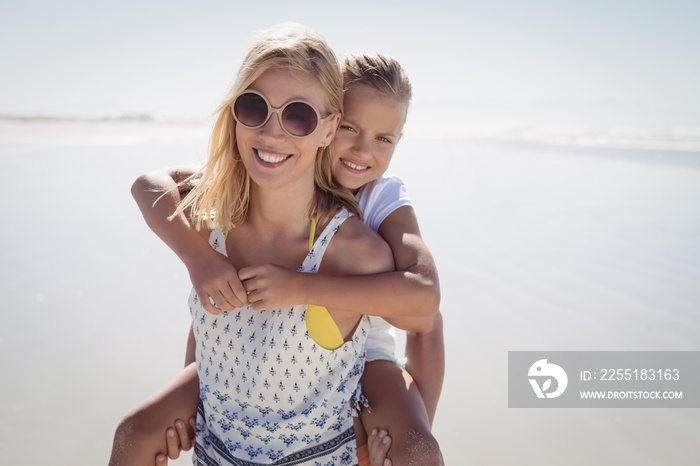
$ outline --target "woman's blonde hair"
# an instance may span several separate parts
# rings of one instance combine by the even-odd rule
[[[407,74],[399,62],[394,58],[378,53],[357,52],[349,55],[344,59],[343,68],[345,90],[351,89],[358,86],[365,86],[374,90],[383,96],[395,99],[405,104],[407,109],[412,96],[412,87]]]
[[[236,121],[233,117],[231,106],[235,98],[265,72],[272,69],[286,69],[307,74],[317,80],[323,91],[324,104],[331,113],[342,113],[343,95],[343,82],[338,59],[326,41],[307,27],[296,24],[283,24],[264,31],[245,55],[234,84],[217,110],[211,137],[208,161],[201,171],[193,177],[192,189],[179,206],[173,216],[190,209],[195,228],[200,229],[203,223],[209,228],[224,228],[228,230],[242,223],[247,215],[250,199],[250,178],[242,162],[235,136]],[[325,224],[343,206],[362,219],[362,214],[352,193],[333,180],[331,172],[331,156],[329,147],[318,148],[315,167],[315,198],[309,208],[309,218],[315,217],[320,225]]]

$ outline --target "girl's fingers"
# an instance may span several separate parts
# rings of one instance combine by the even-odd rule
[[[231,301],[232,297],[224,295],[224,292],[217,290],[218,296],[215,300],[218,308],[223,311],[230,311],[239,306],[235,306]]]
[[[237,276],[235,281],[229,281],[228,283],[230,291],[233,295],[229,297],[229,302],[236,304],[236,307],[244,306],[248,304],[248,300],[247,293],[243,285]]]

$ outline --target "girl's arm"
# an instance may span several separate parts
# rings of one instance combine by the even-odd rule
[[[424,328],[428,324],[426,319],[415,319],[419,317],[430,318],[438,312],[440,296],[438,277],[433,258],[421,237],[414,211],[411,206],[403,206],[391,213],[381,224],[378,232],[391,248],[395,263],[395,271],[371,275],[341,276],[296,273],[271,265],[255,265],[239,270],[239,277],[248,291],[253,291],[248,297],[255,309],[274,308],[301,302],[317,304],[358,313],[388,317],[408,316],[414,319],[393,319],[392,324],[408,330]]]
[[[403,206],[392,213],[380,224],[379,233],[390,246],[397,271],[371,275],[337,276],[318,274],[301,274],[271,265],[252,266],[241,270],[237,275],[234,267],[219,254],[215,252],[184,215],[167,220],[182,198],[177,184],[197,171],[190,166],[153,171],[140,176],[132,187],[132,192],[150,228],[174,251],[187,267],[194,287],[207,311],[214,313],[221,312],[203,298],[210,296],[220,309],[227,310],[252,302],[256,309],[273,308],[307,302],[355,312],[386,317],[399,316],[432,316],[437,312],[440,296],[437,273],[432,256],[421,237],[414,211],[410,206]],[[394,320],[394,324],[404,329],[420,328],[426,324],[416,320]],[[255,289],[249,298],[239,281],[247,281],[247,287]],[[362,293],[348,293],[347,289],[362,290]]]
[[[187,268],[195,291],[200,298],[204,308],[209,312],[217,314],[224,310],[230,310],[248,303],[245,291],[240,283],[236,269],[220,254],[213,250],[204,236],[193,228],[188,218],[184,214],[169,219],[185,193],[180,184],[198,171],[196,166],[185,166],[154,171],[143,174],[132,185],[131,191],[142,213],[147,224],[156,235],[177,254]],[[209,297],[216,305],[211,304]]]
[[[391,324],[407,331],[406,348],[407,368],[420,392],[431,424],[434,418],[444,379],[445,362],[442,317],[438,310],[440,296],[438,278],[434,261],[421,236],[414,210],[409,206],[403,206],[390,214],[380,225],[379,233],[390,246],[394,258],[396,271],[382,274],[350,276],[337,276],[297,273],[269,265],[247,267],[238,272],[247,289],[252,290],[249,299],[256,309],[274,308],[297,302],[313,303],[375,315],[385,316]]]
[[[404,206],[391,213],[380,225],[379,232],[392,249],[397,270],[404,270],[403,281],[395,295],[410,295],[410,299],[417,299],[424,294],[434,293],[435,303],[428,302],[424,305],[435,306],[434,313],[426,317],[386,317],[391,324],[407,331],[405,352],[407,359],[406,369],[413,379],[423,399],[430,423],[432,425],[436,411],[444,379],[445,363],[442,317],[437,310],[439,295],[438,275],[433,258],[427,246],[422,239],[414,210],[409,206]]]

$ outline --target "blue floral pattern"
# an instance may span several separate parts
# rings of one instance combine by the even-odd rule
[[[189,302],[197,348],[196,357],[200,383],[200,395],[194,463],[198,465],[257,465],[264,464],[287,465],[348,465],[357,464],[353,419],[357,403],[365,402],[360,389],[360,380],[365,362],[364,344],[369,328],[369,318],[363,317],[351,339],[336,350],[327,350],[316,344],[306,330],[305,316],[306,304],[284,309],[256,311],[249,306],[216,315],[206,313],[193,289]],[[343,209],[335,216],[316,241],[298,271],[313,273],[317,271],[329,242],[342,223],[352,214]],[[224,230],[213,230],[209,242],[219,252],[226,255]]]

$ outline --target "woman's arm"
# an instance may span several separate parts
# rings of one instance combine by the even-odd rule
[[[131,191],[142,213],[147,224],[156,235],[177,254],[187,268],[194,288],[206,310],[215,314],[247,304],[247,297],[238,277],[236,269],[220,254],[213,250],[204,236],[193,228],[188,218],[183,213],[169,220],[185,193],[180,184],[198,171],[196,166],[184,166],[148,172],[140,176],[132,186]],[[216,307],[210,302],[209,297],[216,303]]]

